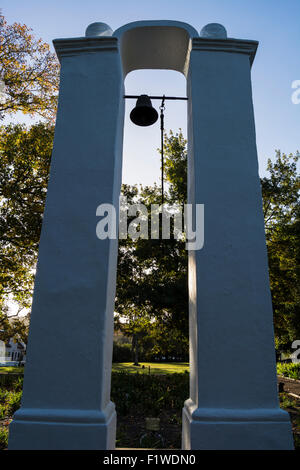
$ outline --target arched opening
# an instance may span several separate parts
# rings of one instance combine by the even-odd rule
[[[160,183],[160,159],[157,151],[160,147],[160,126],[159,119],[154,125],[147,127],[137,127],[130,120],[130,113],[137,101],[133,99],[125,100],[125,113],[123,153],[123,167],[122,182],[128,184],[135,184],[140,182],[144,185],[151,185],[155,182]],[[139,70],[129,73],[125,80],[125,91],[126,95],[140,95],[144,93],[149,95],[162,96],[163,94],[173,96],[186,96],[186,81],[184,76],[175,71],[165,70]],[[176,132],[180,127],[185,137],[187,135],[186,116],[186,101],[167,101],[165,104],[165,129],[168,134],[170,129]],[[162,100],[152,100],[153,107],[159,112],[159,107]]]
[[[127,371],[130,375],[112,374],[112,399],[116,405],[117,417],[116,447],[140,447],[181,448],[181,416],[184,401],[188,396],[188,323],[187,260],[187,251],[171,236],[171,240],[151,240],[151,217],[149,217],[149,240],[119,240],[119,251],[116,296],[113,371]],[[143,127],[133,125],[129,116],[136,103],[136,99],[126,99],[124,132],[122,192],[130,202],[136,184],[134,203],[141,202],[149,209],[150,202],[161,204],[161,157],[159,151],[161,143],[160,118],[153,126]],[[175,96],[186,97],[186,80],[184,75],[172,70],[132,70],[124,81],[126,95]],[[176,169],[175,157],[180,158],[175,146],[181,134],[186,138],[187,102],[171,100],[165,102],[165,133],[168,139],[172,129],[174,142],[164,158],[166,162],[172,160],[172,151]],[[173,185],[168,182],[166,168],[164,190],[166,203],[178,202],[176,196],[171,197],[170,190]],[[160,113],[161,100],[152,100],[153,107]],[[177,179],[183,175],[175,175],[172,179]],[[156,281],[157,292],[153,292]]]
[[[118,416],[116,447],[140,447],[181,448],[181,418],[183,402],[189,396],[188,367],[188,309],[187,256],[183,242],[176,240],[171,230],[170,239],[163,239],[162,228],[158,239],[152,239],[151,215],[148,211],[148,238],[139,237],[136,241],[119,240],[118,273],[117,277],[114,351],[113,360],[117,361],[126,358],[126,347],[130,357],[129,370],[134,376],[123,375],[123,383],[114,384],[114,373],[112,377],[112,398],[115,402]],[[186,139],[187,133],[187,110],[186,101],[166,100],[164,109],[165,161],[167,168],[163,170],[164,185],[162,186],[161,157],[159,150],[162,144],[160,119],[150,127],[137,127],[130,121],[129,114],[137,102],[128,98],[125,102],[125,123],[124,127],[122,192],[132,203],[142,203],[150,211],[153,203],[159,205],[163,202],[183,205],[186,200],[186,185],[175,184],[184,175],[176,173],[177,157],[185,167],[183,171],[186,182],[187,168]],[[186,77],[192,36],[197,36],[197,32],[184,23],[170,22],[139,22],[123,26],[114,33],[119,39],[124,77],[125,95],[138,95],[186,97]],[[161,100],[152,100],[152,106],[160,113]],[[125,390],[121,398],[118,394],[123,385]],[[112,367],[122,370],[122,365],[116,364]],[[173,187],[180,188],[180,194],[176,194]],[[179,373],[175,377],[170,371]],[[173,173],[169,168],[173,164]],[[163,217],[159,220],[162,226]]]

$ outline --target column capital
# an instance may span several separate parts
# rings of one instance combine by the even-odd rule
[[[102,50],[109,51],[118,51],[118,39],[115,37],[110,37],[84,37],[72,38],[54,39],[53,42],[59,61],[63,57],[68,56],[72,56],[77,55],[83,53],[88,53],[97,52]]]
[[[245,40],[230,38],[225,39],[211,38],[200,37],[198,38],[192,38],[192,50],[207,51],[217,51],[233,53],[237,53],[248,54],[250,61],[250,66],[253,63],[258,45],[258,41],[250,40]]]

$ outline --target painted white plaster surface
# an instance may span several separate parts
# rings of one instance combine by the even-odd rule
[[[105,23],[97,22],[90,24],[86,29],[85,36],[88,37],[108,36],[112,36],[113,32],[111,28]]]
[[[113,203],[117,209],[121,182],[124,92],[120,58],[116,38],[95,37],[55,40],[54,44],[61,63],[61,77],[59,101],[51,168],[40,246],[32,312],[22,405],[11,424],[9,445],[10,449],[110,449],[114,447],[116,417],[114,407],[110,400],[113,323],[117,250],[117,240],[99,240],[96,236],[96,209],[100,203]],[[42,360],[39,352],[41,346],[44,352]]]
[[[213,38],[226,39],[227,37],[227,32],[224,26],[220,24],[216,23],[212,23],[205,26],[204,26],[200,32],[200,37]]]
[[[189,202],[205,204],[205,244],[202,250],[189,253],[190,329],[190,398],[185,404],[183,412],[183,449],[291,449],[293,445],[290,421],[287,413],[279,409],[277,389],[273,323],[260,184],[259,179],[251,89],[250,62],[254,56],[257,44],[252,41],[227,40],[199,38],[193,40],[188,79],[188,127],[189,159],[188,180]]]

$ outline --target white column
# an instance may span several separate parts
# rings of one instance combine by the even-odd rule
[[[96,236],[96,208],[102,203],[111,203],[118,209],[121,175],[124,92],[120,58],[116,38],[102,36],[111,33],[105,24],[98,36],[92,28],[88,29],[86,38],[58,39],[54,43],[61,65],[61,78],[57,118],[49,184],[41,238],[32,312],[22,404],[20,410],[16,412],[10,428],[9,449],[113,449],[115,444],[116,415],[114,405],[110,400],[113,322],[117,251],[117,240],[99,240]]]
[[[215,25],[204,28],[201,37],[193,40],[188,80],[189,109],[188,114],[189,169],[188,174],[189,202],[205,204],[205,238],[203,250],[189,252],[190,331],[190,397],[185,403],[183,411],[183,449],[293,449],[293,443],[289,415],[278,407],[272,309],[268,275],[268,267],[257,156],[251,85],[250,68],[258,44],[254,41],[227,39],[225,28]]]

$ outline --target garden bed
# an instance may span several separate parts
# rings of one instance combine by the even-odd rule
[[[146,373],[140,373],[112,372],[111,400],[116,404],[117,416],[117,428],[116,447],[121,448],[152,448],[181,449],[181,417],[183,404],[189,394],[189,374],[185,373],[162,375],[150,375]],[[19,408],[22,391],[22,377],[8,374],[5,376],[5,384],[0,382],[0,449],[7,448],[8,425],[14,412]],[[293,429],[296,448],[300,449],[300,400],[288,395],[291,386],[300,386],[299,384],[287,379],[278,378],[278,381],[284,381],[284,392],[279,394],[281,407],[290,413]],[[146,429],[146,417],[160,417],[160,425],[157,431],[150,431]]]

